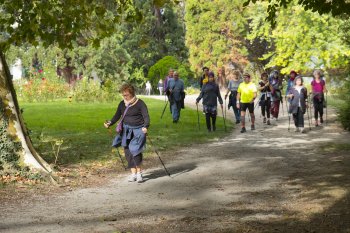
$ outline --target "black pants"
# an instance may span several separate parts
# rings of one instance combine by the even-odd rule
[[[139,154],[135,156],[132,155],[129,149],[130,148],[125,147],[124,149],[125,157],[128,163],[128,168],[136,168],[136,166],[139,167],[142,163],[143,156],[142,153]]]
[[[297,113],[293,113],[293,119],[296,127],[299,127],[304,128],[304,114],[301,108],[299,106],[298,109]]]
[[[321,101],[315,101],[313,102],[314,106],[314,116],[317,121],[318,117],[318,113],[321,119],[323,116],[323,102]]]
[[[210,113],[206,113],[206,123],[208,131],[212,131],[211,130],[215,131],[216,129],[216,114]],[[212,120],[212,124],[213,128],[211,128],[211,122]]]
[[[261,100],[261,112],[263,117],[265,117],[265,111],[266,113],[267,118],[270,118],[270,112],[271,104],[271,100],[269,96],[268,98]]]

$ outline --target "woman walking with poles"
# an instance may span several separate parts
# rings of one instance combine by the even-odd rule
[[[215,131],[216,129],[217,104],[218,99],[221,106],[221,109],[223,109],[223,101],[219,90],[219,86],[215,83],[214,73],[210,72],[208,76],[208,82],[205,84],[203,86],[200,94],[196,100],[196,106],[203,97],[203,112],[205,113],[206,117],[206,123],[208,131],[208,132]]]
[[[267,123],[267,125],[270,125],[270,118],[271,98],[271,89],[270,84],[268,80],[268,74],[265,72],[261,74],[261,79],[259,82],[259,86],[258,88],[261,94],[260,97],[259,104],[261,108],[261,113],[263,117],[263,123]],[[267,119],[266,117],[267,115]]]
[[[272,102],[271,111],[272,117],[276,119],[276,121],[278,120],[280,103],[282,102],[282,96],[281,92],[283,87],[282,86],[282,81],[279,77],[279,72],[276,70],[272,72],[269,79],[270,84],[272,88],[271,92],[272,94]]]
[[[304,115],[307,109],[307,90],[303,85],[303,81],[302,77],[299,76],[295,78],[294,83],[294,87],[290,88],[290,90],[287,96],[290,100],[289,110],[289,113],[293,114],[293,117],[296,129],[295,128],[295,132],[298,132],[305,133],[304,126]]]
[[[311,82],[313,101],[314,109],[315,125],[316,127],[322,124],[323,124],[323,109],[325,105],[324,93],[328,90],[326,90],[325,81],[321,78],[321,74],[322,75],[320,70],[315,70],[313,73],[314,78],[312,82]],[[320,116],[320,121],[318,121],[318,116]]]
[[[255,85],[251,80],[250,75],[246,72],[243,76],[244,82],[241,83],[238,88],[237,92],[237,99],[236,104],[238,109],[239,108],[241,112],[241,122],[242,126],[241,133],[245,133],[246,132],[245,123],[245,118],[246,110],[248,109],[251,116],[251,130],[255,130],[255,124],[254,126],[255,121],[254,108],[254,101],[257,96],[257,89]]]
[[[135,88],[129,84],[123,84],[120,91],[124,99],[119,104],[115,114],[111,120],[104,123],[104,127],[108,128],[112,125],[118,122],[116,129],[118,134],[113,142],[113,147],[118,147],[122,146],[124,149],[126,159],[128,162],[128,166],[131,170],[131,174],[127,181],[132,182],[143,182],[143,179],[141,171],[142,157],[142,152],[144,151],[146,142],[146,135],[150,124],[150,120],[146,104],[140,99],[137,98],[135,94]]]
[[[227,93],[225,95],[225,100],[230,92],[229,99],[228,108],[230,108],[232,106],[236,121],[236,125],[240,123],[240,110],[241,109],[237,108],[236,103],[237,92],[239,84],[243,81],[239,79],[239,73],[238,72],[234,73],[233,74],[233,78],[229,81]]]

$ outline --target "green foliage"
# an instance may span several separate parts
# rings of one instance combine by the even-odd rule
[[[20,143],[15,141],[11,138],[10,137],[7,131],[9,123],[9,120],[5,113],[4,105],[0,99],[0,176],[4,170],[10,169],[14,169],[18,168],[19,157],[18,152],[21,148],[21,144]]]
[[[350,16],[350,2],[343,0],[338,1],[318,0],[298,0],[298,4],[302,5],[305,10],[310,10],[313,12],[317,12],[320,14],[326,14],[330,13],[334,16],[345,15]],[[296,1],[292,0],[268,0],[268,6],[266,9],[267,14],[266,20],[270,22],[272,26],[275,26],[277,21],[276,16],[278,12],[282,10],[282,8],[287,8],[287,6]],[[244,8],[248,6],[250,2],[255,3],[259,0],[246,0],[247,1],[243,4]],[[261,2],[264,0],[260,0]]]
[[[146,79],[144,73],[144,66],[143,66],[139,68],[135,68],[130,77],[128,80],[129,82],[134,84],[137,88],[142,88],[145,84],[146,83]]]
[[[191,86],[190,86],[185,89],[185,93],[188,95],[199,94],[200,92],[201,91],[197,88],[195,88]]]
[[[115,24],[124,20],[138,20],[141,18],[138,9],[134,7],[134,0],[121,1],[87,0],[66,0],[34,1],[20,0],[18,1],[2,1],[1,5],[0,24],[0,31],[5,35],[0,38],[0,45],[2,49],[11,44],[20,45],[27,42],[36,46],[39,41],[43,41],[46,48],[54,42],[57,42],[61,48],[71,47],[74,42],[80,40],[83,33],[87,40],[97,46],[100,40],[111,35],[115,30]]]
[[[142,22],[129,22],[119,25],[117,29],[120,36],[120,44],[129,53],[133,60],[132,69],[143,67],[145,72],[161,58],[168,55],[174,56],[183,61],[187,59],[188,55],[188,50],[185,44],[185,28],[182,15],[183,9],[183,5],[175,5],[170,3],[166,4],[157,4],[156,1],[137,1],[136,6],[141,10],[143,17]]]
[[[343,104],[339,106],[338,116],[341,123],[345,130],[346,130],[350,131],[350,95],[349,97],[350,89],[350,79],[349,76],[343,88],[343,90],[340,94]]]
[[[129,70],[131,67],[132,60],[130,56],[126,50],[120,45],[118,40],[115,36],[103,39],[101,45],[99,49],[95,49],[90,46],[85,49],[87,52],[85,56],[84,69],[82,71],[87,74],[91,74],[92,72],[96,72],[99,78],[103,81],[107,79],[117,80],[120,82],[127,80],[130,77]]]
[[[110,79],[108,79],[104,82],[104,86],[100,83],[85,77],[81,80],[77,81],[74,87],[73,96],[73,100],[77,102],[109,102],[113,101],[117,98],[119,97],[119,91],[118,89],[119,83]]]
[[[52,101],[59,98],[69,97],[68,96],[70,89],[69,85],[56,75],[55,71],[48,69],[44,71],[42,69],[38,72],[32,70],[28,79],[19,80],[15,83],[15,87],[17,92],[18,97],[28,102],[34,102],[32,101],[41,102]]]
[[[165,56],[152,66],[149,71],[147,77],[150,81],[154,89],[155,88],[156,88],[158,83],[160,79],[164,79],[167,76],[170,69],[173,69],[179,73],[179,77],[185,82],[185,86],[188,82],[189,78],[193,77],[191,71],[190,73],[189,67],[185,64],[181,64],[181,62],[176,58],[172,56]]]
[[[247,38],[251,41],[258,39],[264,39],[269,42],[271,52],[267,52],[261,59],[268,61],[266,68],[273,67],[282,67],[281,73],[289,73],[291,69],[303,72],[309,71],[315,68],[321,68],[327,70],[346,66],[349,61],[350,51],[350,47],[343,42],[341,36],[340,26],[344,22],[340,19],[337,19],[329,15],[320,15],[311,11],[307,11],[301,6],[296,4],[295,0],[287,9],[282,8],[276,17],[277,23],[274,29],[271,25],[265,21],[265,13],[261,14],[258,10],[269,7],[268,3],[260,3],[256,5],[256,14],[250,14],[250,32]]]
[[[190,61],[192,70],[199,72],[202,68],[204,66],[214,69],[230,62],[235,62],[244,64],[246,60],[247,51],[245,47],[243,38],[247,22],[245,18],[245,14],[242,8],[243,0],[236,1],[232,0],[205,1],[195,0],[187,0],[186,5],[185,17],[186,25],[186,45],[188,46],[190,53],[189,61]]]

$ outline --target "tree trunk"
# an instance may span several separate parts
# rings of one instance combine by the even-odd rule
[[[50,179],[53,183],[54,181],[52,175],[53,172],[49,165],[43,160],[35,150],[33,146],[27,130],[24,123],[17,99],[14,87],[12,82],[12,78],[3,53],[4,52],[0,51],[0,100],[3,106],[5,112],[4,114],[8,120],[7,134],[8,138],[16,142],[20,142],[21,146],[18,152],[20,159],[20,165],[29,167],[33,172],[39,172]]]

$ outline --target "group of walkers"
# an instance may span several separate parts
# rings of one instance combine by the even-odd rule
[[[237,124],[241,124],[241,134],[246,132],[246,122],[245,117],[248,109],[251,124],[250,129],[255,131],[255,117],[254,110],[259,105],[261,109],[261,114],[263,118],[263,122],[270,126],[272,118],[278,120],[280,108],[283,107],[283,83],[278,71],[273,71],[269,76],[266,72],[261,74],[261,78],[257,87],[252,81],[249,73],[243,73],[243,80],[240,79],[239,73],[234,73],[228,84],[225,100],[229,97],[228,106],[229,110],[232,107]],[[132,182],[143,182],[141,166],[142,162],[142,153],[145,148],[147,133],[150,123],[150,119],[146,105],[142,100],[137,98],[135,94],[135,88],[129,84],[123,84],[120,90],[123,99],[119,104],[115,114],[111,119],[103,124],[107,128],[118,122],[116,129],[117,135],[113,141],[113,147],[123,147],[128,166],[131,170],[131,174],[127,181]],[[304,114],[308,111],[309,103],[308,104],[309,96],[307,90],[303,82],[303,78],[294,71],[291,71],[289,80],[288,80],[285,94],[286,106],[288,110],[288,115],[292,115],[296,129],[294,131],[305,133],[304,126]],[[207,67],[203,67],[203,74],[200,79],[200,86],[201,90],[199,95],[196,99],[197,109],[198,112],[198,104],[202,99],[203,109],[203,114],[205,114],[206,124],[209,133],[216,130],[217,103],[218,101],[223,112],[224,106],[219,87],[215,80],[215,75]],[[168,74],[163,83],[164,92],[168,98],[167,103],[170,102],[170,109],[174,124],[179,121],[181,109],[184,108],[184,100],[185,96],[184,87],[184,82],[179,77],[179,73],[171,69]],[[314,107],[315,127],[323,123],[323,109],[325,105],[326,84],[319,69],[313,72],[314,79],[311,83],[312,91],[311,97]],[[258,90],[261,94],[257,96]],[[163,112],[166,108],[166,104]]]
[[[291,114],[296,128],[295,131],[305,133],[304,124],[304,115],[307,111],[309,107],[308,101],[309,96],[302,77],[292,70],[288,81],[284,98],[282,93],[283,89],[283,84],[282,79],[278,71],[274,69],[269,76],[265,71],[262,75],[257,87],[251,80],[250,74],[246,73],[243,74],[243,80],[241,80],[238,72],[232,74],[231,79],[228,84],[225,99],[229,98],[228,105],[228,110],[232,107],[236,122],[236,124],[242,124],[241,133],[247,132],[246,125],[246,120],[245,118],[247,110],[249,113],[248,117],[251,123],[250,129],[255,130],[255,118],[254,110],[259,106],[261,109],[261,114],[264,123],[271,126],[271,119],[278,120],[281,107],[283,111],[283,98],[285,101],[285,105],[290,119]],[[206,124],[209,132],[216,130],[215,123],[217,112],[217,103],[218,101],[223,109],[223,103],[218,86],[215,82],[214,73],[210,71],[207,67],[203,67],[203,74],[200,79],[200,84],[201,92],[199,96],[196,100],[196,105],[203,98],[203,111],[206,116]],[[320,70],[316,70],[312,73],[314,77],[311,83],[312,92],[311,97],[314,108],[315,126],[323,125],[323,109],[326,104],[325,98],[326,88],[325,81]],[[257,97],[258,90],[261,94]]]

